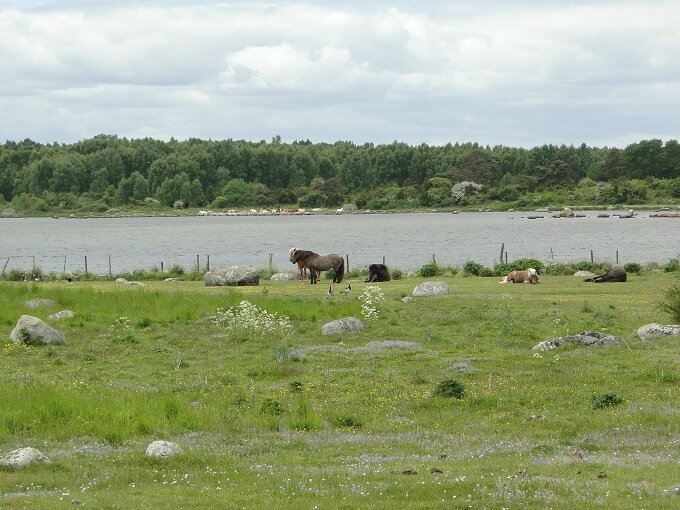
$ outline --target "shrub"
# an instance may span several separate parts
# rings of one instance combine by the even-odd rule
[[[520,270],[525,270],[529,268],[533,268],[537,270],[539,274],[544,272],[545,268],[545,264],[537,259],[523,258],[507,264],[497,264],[494,269],[496,275],[499,276],[505,275],[511,271]]]
[[[624,265],[624,270],[628,273],[633,273],[638,274],[641,272],[642,268],[641,264],[635,263],[629,263]]]
[[[463,271],[464,275],[481,276],[492,276],[495,274],[493,270],[473,261],[469,261],[463,265]]]
[[[440,269],[436,263],[432,262],[424,265],[420,268],[418,272],[419,276],[424,277],[431,277],[436,276],[440,273]]]
[[[263,402],[260,410],[262,414],[276,416],[280,416],[285,414],[285,410],[282,404],[276,400],[272,398],[266,398]]]
[[[447,379],[440,382],[436,387],[433,393],[435,396],[439,396],[449,398],[453,398],[462,399],[465,394],[465,389],[462,383],[456,380],[451,379]]]
[[[337,417],[333,417],[330,421],[333,425],[339,428],[341,427],[348,428],[358,429],[363,427],[363,422],[358,418],[354,416],[341,416]]]
[[[668,288],[664,293],[665,300],[659,303],[659,308],[663,311],[670,314],[674,323],[680,323],[680,284],[675,284]]]
[[[623,399],[619,395],[612,393],[606,393],[600,396],[596,395],[592,395],[591,400],[593,409],[601,409],[612,406],[619,405],[623,403]]]
[[[680,271],[680,259],[676,258],[672,259],[665,265],[663,267],[664,272],[676,272]]]
[[[401,270],[397,269],[393,269],[391,272],[392,279],[394,280],[398,280],[402,279],[403,275],[403,273]]]

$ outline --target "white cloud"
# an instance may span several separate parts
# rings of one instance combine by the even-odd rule
[[[104,132],[128,136],[155,136],[268,139],[278,133],[288,140],[299,139],[389,142],[395,139],[415,143],[441,143],[474,140],[483,143],[530,146],[545,143],[600,143],[607,140],[634,141],[641,132],[665,138],[676,136],[671,119],[677,118],[680,46],[680,4],[668,1],[562,3],[546,0],[531,2],[485,2],[459,5],[449,2],[327,3],[143,2],[0,2],[0,109],[0,140],[30,138],[46,141],[72,141]],[[616,119],[609,124],[600,117]]]

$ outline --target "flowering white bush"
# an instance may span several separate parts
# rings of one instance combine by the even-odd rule
[[[368,320],[374,320],[378,318],[380,314],[378,307],[383,303],[385,298],[382,290],[378,286],[370,285],[365,287],[358,299],[362,302],[361,311],[363,317]]]
[[[453,202],[457,203],[468,194],[475,194],[479,192],[483,189],[483,185],[476,183],[472,181],[462,181],[453,185],[451,192]]]
[[[237,306],[233,306],[226,309],[219,308],[216,313],[212,318],[213,323],[232,332],[248,335],[259,335],[275,333],[289,333],[292,329],[292,325],[289,317],[283,315],[279,316],[271,313],[245,300]]]

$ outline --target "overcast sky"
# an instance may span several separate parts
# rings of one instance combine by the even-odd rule
[[[268,140],[279,134],[283,140],[340,141],[439,145],[460,142],[529,147],[547,143],[618,147],[647,138],[677,139],[680,122],[680,1],[560,1],[556,0],[494,1],[347,1],[306,2],[91,0],[0,1],[0,142],[29,138],[41,142],[73,142],[104,133],[128,137]]]

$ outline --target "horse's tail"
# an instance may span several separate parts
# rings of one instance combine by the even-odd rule
[[[340,258],[340,264],[336,272],[336,281],[337,283],[341,283],[343,278],[345,269],[345,264],[344,259],[341,255]]]

